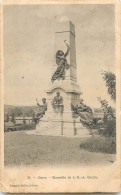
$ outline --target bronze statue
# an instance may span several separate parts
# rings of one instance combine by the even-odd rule
[[[74,112],[74,116],[76,117],[80,117],[80,121],[84,124],[88,124],[89,125],[93,123],[93,112],[91,108],[83,103],[83,99],[80,99],[80,104],[75,107],[72,105],[72,109]]]
[[[38,111],[35,115],[35,117],[36,121],[34,122],[38,123],[41,118],[42,118],[45,113],[47,109],[47,105],[46,98],[44,98],[42,99],[43,105],[40,105],[37,99],[36,98],[38,109]]]
[[[58,66],[57,70],[56,70],[51,79],[52,83],[56,80],[60,80],[60,79],[64,80],[65,79],[66,69],[69,69],[70,67],[70,66],[67,62],[66,57],[68,56],[70,48],[68,44],[66,43],[66,39],[64,42],[66,44],[67,48],[67,50],[65,54],[64,53],[62,50],[58,50],[56,53],[56,63]]]
[[[54,110],[54,112],[58,114],[58,113],[62,114],[63,112],[64,107],[63,102],[63,98],[60,94],[60,92],[55,93],[57,94],[52,101],[52,106]]]
[[[56,95],[52,101],[52,105],[54,109],[56,106],[63,105],[63,98],[60,94],[60,92],[57,92]]]
[[[37,100],[37,106],[38,106],[41,113],[44,114],[45,114],[45,112],[47,109],[47,105],[46,98],[44,98],[42,99],[43,105],[40,105]]]

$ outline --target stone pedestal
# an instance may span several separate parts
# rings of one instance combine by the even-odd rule
[[[81,93],[80,88],[77,82],[77,67],[76,60],[75,39],[75,28],[73,24],[69,21],[67,22],[68,21],[60,23],[57,25],[57,29],[55,33],[55,55],[58,50],[62,50],[65,54],[67,48],[64,41],[66,40],[66,41],[70,47],[69,55],[68,55],[66,59],[68,64],[70,65],[70,68],[66,70],[65,76],[65,80],[55,80],[52,84],[50,81],[50,87],[49,85],[47,92],[46,90],[47,96],[47,103],[48,105],[47,110],[45,115],[36,127],[36,129],[37,133],[44,134],[44,133],[50,135],[67,135],[74,136],[75,134],[74,123],[73,112],[71,108],[71,104],[75,106],[79,104],[80,98]],[[57,113],[54,109],[52,105],[52,101],[54,97],[55,97],[57,92],[60,92],[60,94],[63,98],[63,113]],[[56,63],[56,58],[54,55],[54,61],[52,67],[52,76],[55,71],[56,71],[58,66]],[[86,134],[88,130],[81,125],[81,124],[80,122],[80,129],[85,129]],[[80,134],[79,130],[76,133]]]

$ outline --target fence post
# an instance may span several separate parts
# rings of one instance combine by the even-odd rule
[[[76,124],[74,123],[76,123],[74,118],[73,122],[74,130],[74,135],[78,134],[77,133]]]
[[[63,126],[64,122],[62,118],[61,123],[61,135],[63,135]]]

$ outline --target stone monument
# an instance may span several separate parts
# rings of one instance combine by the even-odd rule
[[[74,130],[75,126],[72,108],[72,105],[75,106],[79,104],[80,98],[81,93],[80,88],[77,82],[77,67],[76,60],[75,37],[75,28],[71,21],[66,21],[64,22],[60,22],[57,26],[57,28],[55,34],[55,38],[54,61],[52,67],[52,72],[51,83],[47,91],[46,90],[47,96],[47,110],[45,114],[41,120],[39,122],[36,127],[36,131],[38,134],[47,135],[68,135],[72,136],[75,134]],[[89,134],[89,131],[87,130],[80,123],[77,125],[81,128],[82,132]]]

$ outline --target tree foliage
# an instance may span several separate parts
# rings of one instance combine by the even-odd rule
[[[101,75],[102,73],[102,78],[103,78],[107,87],[108,92],[112,100],[115,101],[116,99],[116,77],[114,73],[107,71],[102,71]]]
[[[115,137],[116,135],[116,124],[115,111],[110,105],[109,107],[107,100],[102,100],[99,96],[98,99],[101,104],[101,108],[103,109],[104,113],[104,122],[105,128],[104,135],[108,136],[108,137],[112,136],[110,137]]]
[[[15,117],[13,113],[12,114],[11,122],[15,123]]]
[[[114,118],[115,116],[115,111],[112,107],[108,105],[108,101],[104,99],[102,100],[99,96],[98,99],[101,105],[102,110],[103,108],[104,114],[104,120],[107,120],[107,118],[112,117]]]
[[[14,115],[16,117],[23,116],[23,115],[28,117],[33,116],[34,111],[35,113],[36,106],[13,106],[5,105],[5,113],[9,115],[9,116],[13,116]]]
[[[112,137],[114,138],[113,142],[115,142],[116,134],[116,125],[115,110],[110,106],[109,105],[107,100],[103,99],[103,101],[99,96],[98,99],[104,112],[104,120],[105,130],[106,136]],[[115,102],[116,100],[116,77],[114,73],[108,71],[104,71],[100,74],[102,74],[103,79],[105,82],[108,92],[108,93],[113,101]]]

